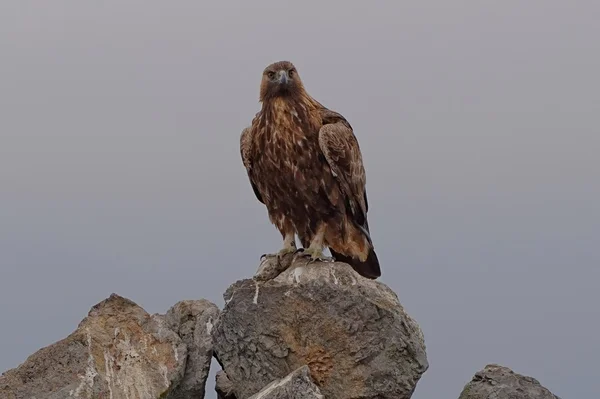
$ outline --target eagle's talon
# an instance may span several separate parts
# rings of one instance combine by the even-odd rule
[[[323,262],[325,263],[329,263],[334,261],[333,258],[325,256],[323,256],[316,259],[314,260],[317,261]]]
[[[318,262],[332,262],[334,261],[333,257],[324,256],[321,250],[316,250],[308,248],[308,249],[297,250],[294,257],[294,261],[299,258],[309,258],[307,264]]]
[[[266,253],[261,256],[260,261],[264,262],[267,258],[276,259],[278,263],[282,263],[281,262],[287,255],[296,253],[296,249],[295,245],[288,245],[290,246],[285,246],[280,250],[276,253]]]
[[[278,259],[282,259],[283,258],[289,254],[295,254],[296,250],[296,248],[295,243],[294,245],[286,246],[279,251],[278,250],[277,257]]]

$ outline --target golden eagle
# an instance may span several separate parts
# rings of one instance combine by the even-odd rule
[[[362,276],[374,279],[381,275],[379,263],[373,247],[367,220],[368,202],[365,188],[366,176],[358,142],[348,121],[340,114],[325,107],[309,95],[305,89],[294,65],[286,60],[268,65],[263,71],[260,93],[261,109],[252,120],[251,126],[243,130],[240,139],[241,156],[254,192],[259,201],[266,205],[270,219],[283,236],[283,248],[277,253],[268,256],[283,256],[290,253],[309,257],[314,261],[329,261],[333,259],[323,256],[323,248],[327,245],[335,259],[349,264]],[[296,250],[295,233],[299,238],[305,249]]]

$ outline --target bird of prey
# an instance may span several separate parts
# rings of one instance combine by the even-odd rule
[[[242,131],[240,139],[240,153],[251,184],[257,199],[266,206],[270,220],[283,236],[283,247],[278,253],[267,255],[281,257],[293,252],[296,256],[309,257],[311,261],[329,261],[334,260],[323,255],[323,247],[328,247],[334,259],[351,265],[362,276],[373,279],[380,277],[381,273],[379,264],[370,235],[367,219],[368,204],[365,186],[366,176],[358,142],[349,123],[341,114],[327,108],[310,96],[305,89],[295,66],[290,61],[280,61],[267,66],[263,71],[260,89],[261,110],[255,115],[250,126]],[[296,233],[304,248],[296,250],[295,237]]]

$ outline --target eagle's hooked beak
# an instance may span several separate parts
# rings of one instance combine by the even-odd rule
[[[288,74],[287,76],[287,71],[283,70],[279,70],[281,71],[278,71],[278,80],[279,84],[283,84],[284,85],[288,83],[289,79]]]

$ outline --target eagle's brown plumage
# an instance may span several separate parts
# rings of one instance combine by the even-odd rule
[[[266,205],[271,221],[281,233],[284,239],[284,245],[279,255],[296,251],[294,236],[298,235],[305,249],[304,254],[316,259],[324,259],[322,252],[324,246],[328,246],[333,256],[338,260],[349,263],[357,272],[366,277],[376,278],[382,275],[369,233],[367,218],[368,203],[365,189],[366,177],[358,142],[349,123],[342,115],[323,106],[307,93],[293,64],[285,60],[268,66],[264,69],[260,91],[261,109],[254,118],[251,126],[243,130],[241,137],[241,155],[253,189],[258,199]]]

